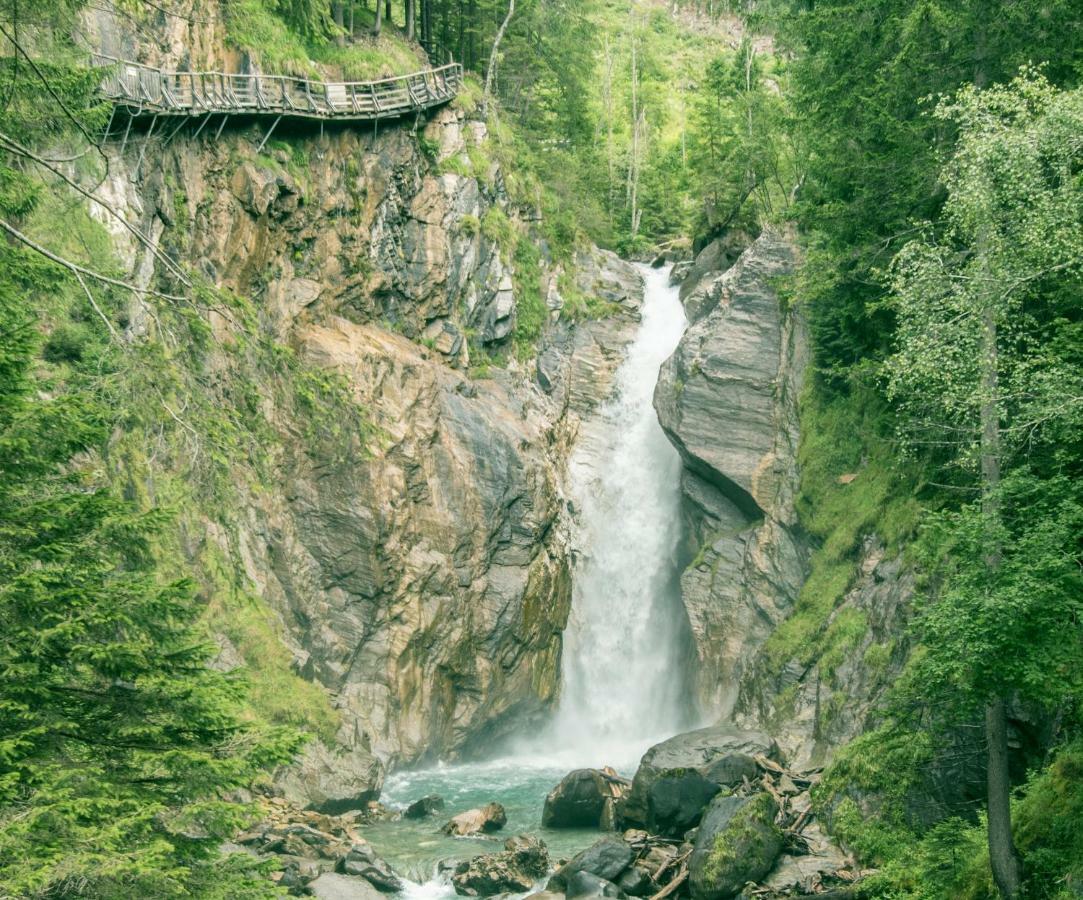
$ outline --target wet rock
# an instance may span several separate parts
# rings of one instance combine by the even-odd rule
[[[445,808],[445,801],[440,797],[436,795],[428,795],[417,800],[410,804],[403,813],[404,818],[411,819],[422,819],[431,816]]]
[[[816,884],[822,884],[848,865],[850,861],[844,852],[827,838],[819,824],[815,822],[804,827],[801,833],[805,852],[800,855],[786,854],[780,857],[774,869],[763,883],[764,887],[779,892],[796,892],[811,893]]]
[[[352,877],[335,873],[323,873],[307,885],[308,892],[319,900],[382,900],[382,894],[364,878]]]
[[[743,231],[732,231],[721,237],[714,240],[700,251],[684,273],[681,283],[680,298],[687,308],[689,298],[697,289],[704,279],[716,276],[729,270],[753,241],[752,237]],[[689,318],[694,321],[695,315],[690,311]]]
[[[530,835],[522,835],[507,839],[504,852],[479,856],[458,866],[451,880],[457,894],[471,896],[489,896],[502,893],[521,893],[527,891],[549,871],[550,860],[547,848],[542,840]]]
[[[630,896],[641,897],[651,895],[654,891],[651,875],[645,868],[639,865],[633,865],[622,874],[616,883],[619,889]]]
[[[331,751],[316,739],[308,744],[297,761],[279,772],[276,778],[276,784],[287,799],[315,811],[335,815],[351,810],[362,809],[378,798],[384,775],[383,765],[376,757],[359,747],[345,751]]]
[[[469,810],[455,816],[443,826],[442,831],[445,835],[464,836],[485,833],[490,833],[501,829],[507,823],[506,813],[502,805],[494,802],[481,808]]]
[[[565,895],[568,900],[573,898],[602,897],[621,898],[626,896],[617,885],[605,879],[586,871],[579,871],[568,878],[565,890]]]
[[[770,230],[755,241],[730,268],[705,273],[685,299],[691,323],[672,357],[662,367],[654,398],[662,428],[682,456],[683,511],[695,561],[681,574],[681,599],[687,613],[697,664],[693,666],[693,684],[701,709],[719,720],[732,719],[742,679],[760,648],[781,621],[791,614],[806,574],[807,548],[798,527],[794,498],[799,484],[796,460],[799,421],[797,405],[808,360],[807,334],[801,314],[783,304],[777,293],[777,279],[794,271],[799,255],[790,237]]]
[[[580,769],[570,773],[548,794],[544,803],[542,821],[543,826],[552,828],[597,827],[611,828],[614,821],[614,805],[624,794],[630,785],[629,781],[619,776],[611,769]]]
[[[730,796],[716,797],[704,814],[689,865],[689,883],[693,900],[729,900],[739,894],[748,882],[757,882],[771,871],[783,848],[783,835],[773,822],[779,808],[769,794],[761,793],[750,797]]]
[[[403,887],[403,883],[393,871],[388,863],[378,856],[367,843],[357,843],[352,846],[336,868],[342,874],[363,877],[379,890],[385,892],[399,892]]]
[[[550,879],[548,885],[549,890],[564,891],[571,878],[578,873],[584,872],[608,881],[615,881],[631,864],[634,857],[634,851],[626,842],[613,837],[608,837],[600,840],[574,857],[558,869]]]
[[[623,824],[644,827],[652,833],[678,838],[697,825],[708,802],[724,787],[739,784],[758,775],[754,755],[778,756],[775,742],[763,733],[743,730],[729,725],[720,725],[678,735],[649,749],[642,759],[629,791],[618,808],[618,814]]]

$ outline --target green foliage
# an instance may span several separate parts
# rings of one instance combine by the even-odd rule
[[[901,461],[891,434],[891,416],[872,390],[855,390],[850,396],[829,398],[812,383],[801,398],[801,439],[798,454],[802,485],[796,502],[802,525],[818,543],[810,560],[810,573],[803,586],[795,612],[773,632],[764,648],[770,665],[776,673],[793,657],[807,664],[818,658],[835,639],[825,631],[829,618],[857,574],[857,562],[866,537],[876,535],[885,543],[888,554],[898,552],[902,542],[915,531],[921,511],[914,486],[921,483],[921,467]]]
[[[517,357],[525,359],[532,355],[546,320],[547,310],[541,287],[540,259],[536,244],[527,240],[519,240],[515,250],[516,321],[512,339]]]
[[[503,210],[496,206],[492,206],[484,214],[480,223],[481,232],[484,237],[497,245],[505,256],[510,257],[515,253],[519,243],[519,237],[514,225]]]
[[[816,364],[838,390],[846,387],[848,370],[866,359],[883,355],[891,344],[891,313],[877,303],[884,293],[878,274],[913,234],[914,223],[935,218],[945,196],[938,177],[937,156],[950,150],[955,125],[931,116],[928,98],[947,94],[972,81],[985,85],[1009,79],[1024,62],[1047,63],[1051,81],[1071,84],[1079,75],[1083,46],[1077,39],[1080,9],[1072,0],[988,4],[933,0],[913,3],[908,0],[819,0],[814,4],[794,4],[789,14],[774,17],[779,39],[795,54],[790,76],[792,103],[802,119],[802,142],[807,146],[808,172],[798,202],[799,217],[811,234],[802,295],[808,303],[816,347]]]
[[[330,5],[313,0],[231,0],[224,5],[226,38],[230,45],[253,54],[266,72],[322,78],[327,72],[346,80],[371,80],[418,71],[425,67],[413,49],[401,36],[389,31],[375,37],[361,33],[340,45],[334,39],[336,29],[329,15]]]

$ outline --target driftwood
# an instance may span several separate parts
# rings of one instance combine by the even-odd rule
[[[676,892],[679,887],[687,880],[689,873],[688,868],[686,864],[681,870],[664,888],[650,898],[650,900],[663,900],[667,897]]]

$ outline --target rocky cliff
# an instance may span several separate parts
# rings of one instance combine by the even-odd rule
[[[799,308],[786,307],[777,294],[778,280],[794,271],[798,253],[791,237],[770,230],[751,243],[734,263],[731,245],[708,246],[689,270],[681,292],[691,324],[675,354],[663,367],[654,398],[661,423],[686,463],[682,479],[691,558],[681,577],[682,600],[690,622],[695,654],[693,677],[702,714],[707,721],[728,720],[769,731],[795,766],[821,762],[831,751],[864,730],[886,682],[906,655],[901,639],[913,578],[897,559],[887,558],[875,535],[868,535],[844,597],[813,630],[815,638],[844,623],[851,629],[844,641],[832,644],[830,653],[805,647],[780,661],[768,641],[807,599],[810,541],[802,528],[794,503],[801,487],[797,461],[800,419],[798,402],[809,361],[807,336]]]
[[[333,748],[310,751],[308,776],[289,782],[302,795],[322,775],[352,773],[348,793],[378,786],[380,765],[467,755],[545,713],[557,695],[561,639],[571,600],[560,479],[581,416],[603,397],[638,315],[643,285],[635,270],[611,254],[589,249],[560,265],[548,254],[535,210],[514,201],[489,150],[485,124],[452,105],[425,121],[364,128],[284,130],[259,153],[261,130],[241,124],[215,136],[185,132],[149,140],[137,130],[126,145],[107,145],[107,169],[93,186],[104,202],[90,210],[111,232],[122,267],[143,286],[176,283],[175,263],[198,276],[216,298],[195,310],[207,347],[189,352],[180,381],[195,377],[227,405],[239,400],[263,423],[257,459],[224,454],[229,500],[216,506],[187,497],[183,549],[197,569],[212,558],[253,601],[271,611],[295,673],[326,690],[338,714]],[[213,438],[186,421],[187,400],[178,396],[176,417],[191,452],[116,455],[121,477],[153,489],[167,478],[194,480],[194,458]],[[131,303],[125,339],[169,346],[175,339],[152,301]],[[564,316],[558,282],[605,301],[606,319],[576,323]],[[178,47],[194,48],[210,59],[225,56],[212,34],[181,35],[141,54],[168,63]],[[88,27],[107,50],[140,53],[137,40],[96,15]],[[517,341],[525,297],[542,298],[545,329],[533,344]],[[237,358],[254,345],[271,348],[259,377],[239,379]],[[223,633],[224,665],[247,660]],[[113,213],[137,223],[150,245],[134,238]],[[211,604],[222,585],[208,575],[205,585]]]

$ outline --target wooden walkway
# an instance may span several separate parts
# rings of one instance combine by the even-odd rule
[[[98,54],[91,59],[94,65],[108,68],[100,88],[102,94],[134,117],[147,116],[194,117],[216,115],[256,115],[338,121],[370,121],[400,117],[445,104],[456,96],[462,83],[463,67],[455,63],[402,76],[369,82],[325,82],[287,76],[201,72],[171,72]]]

